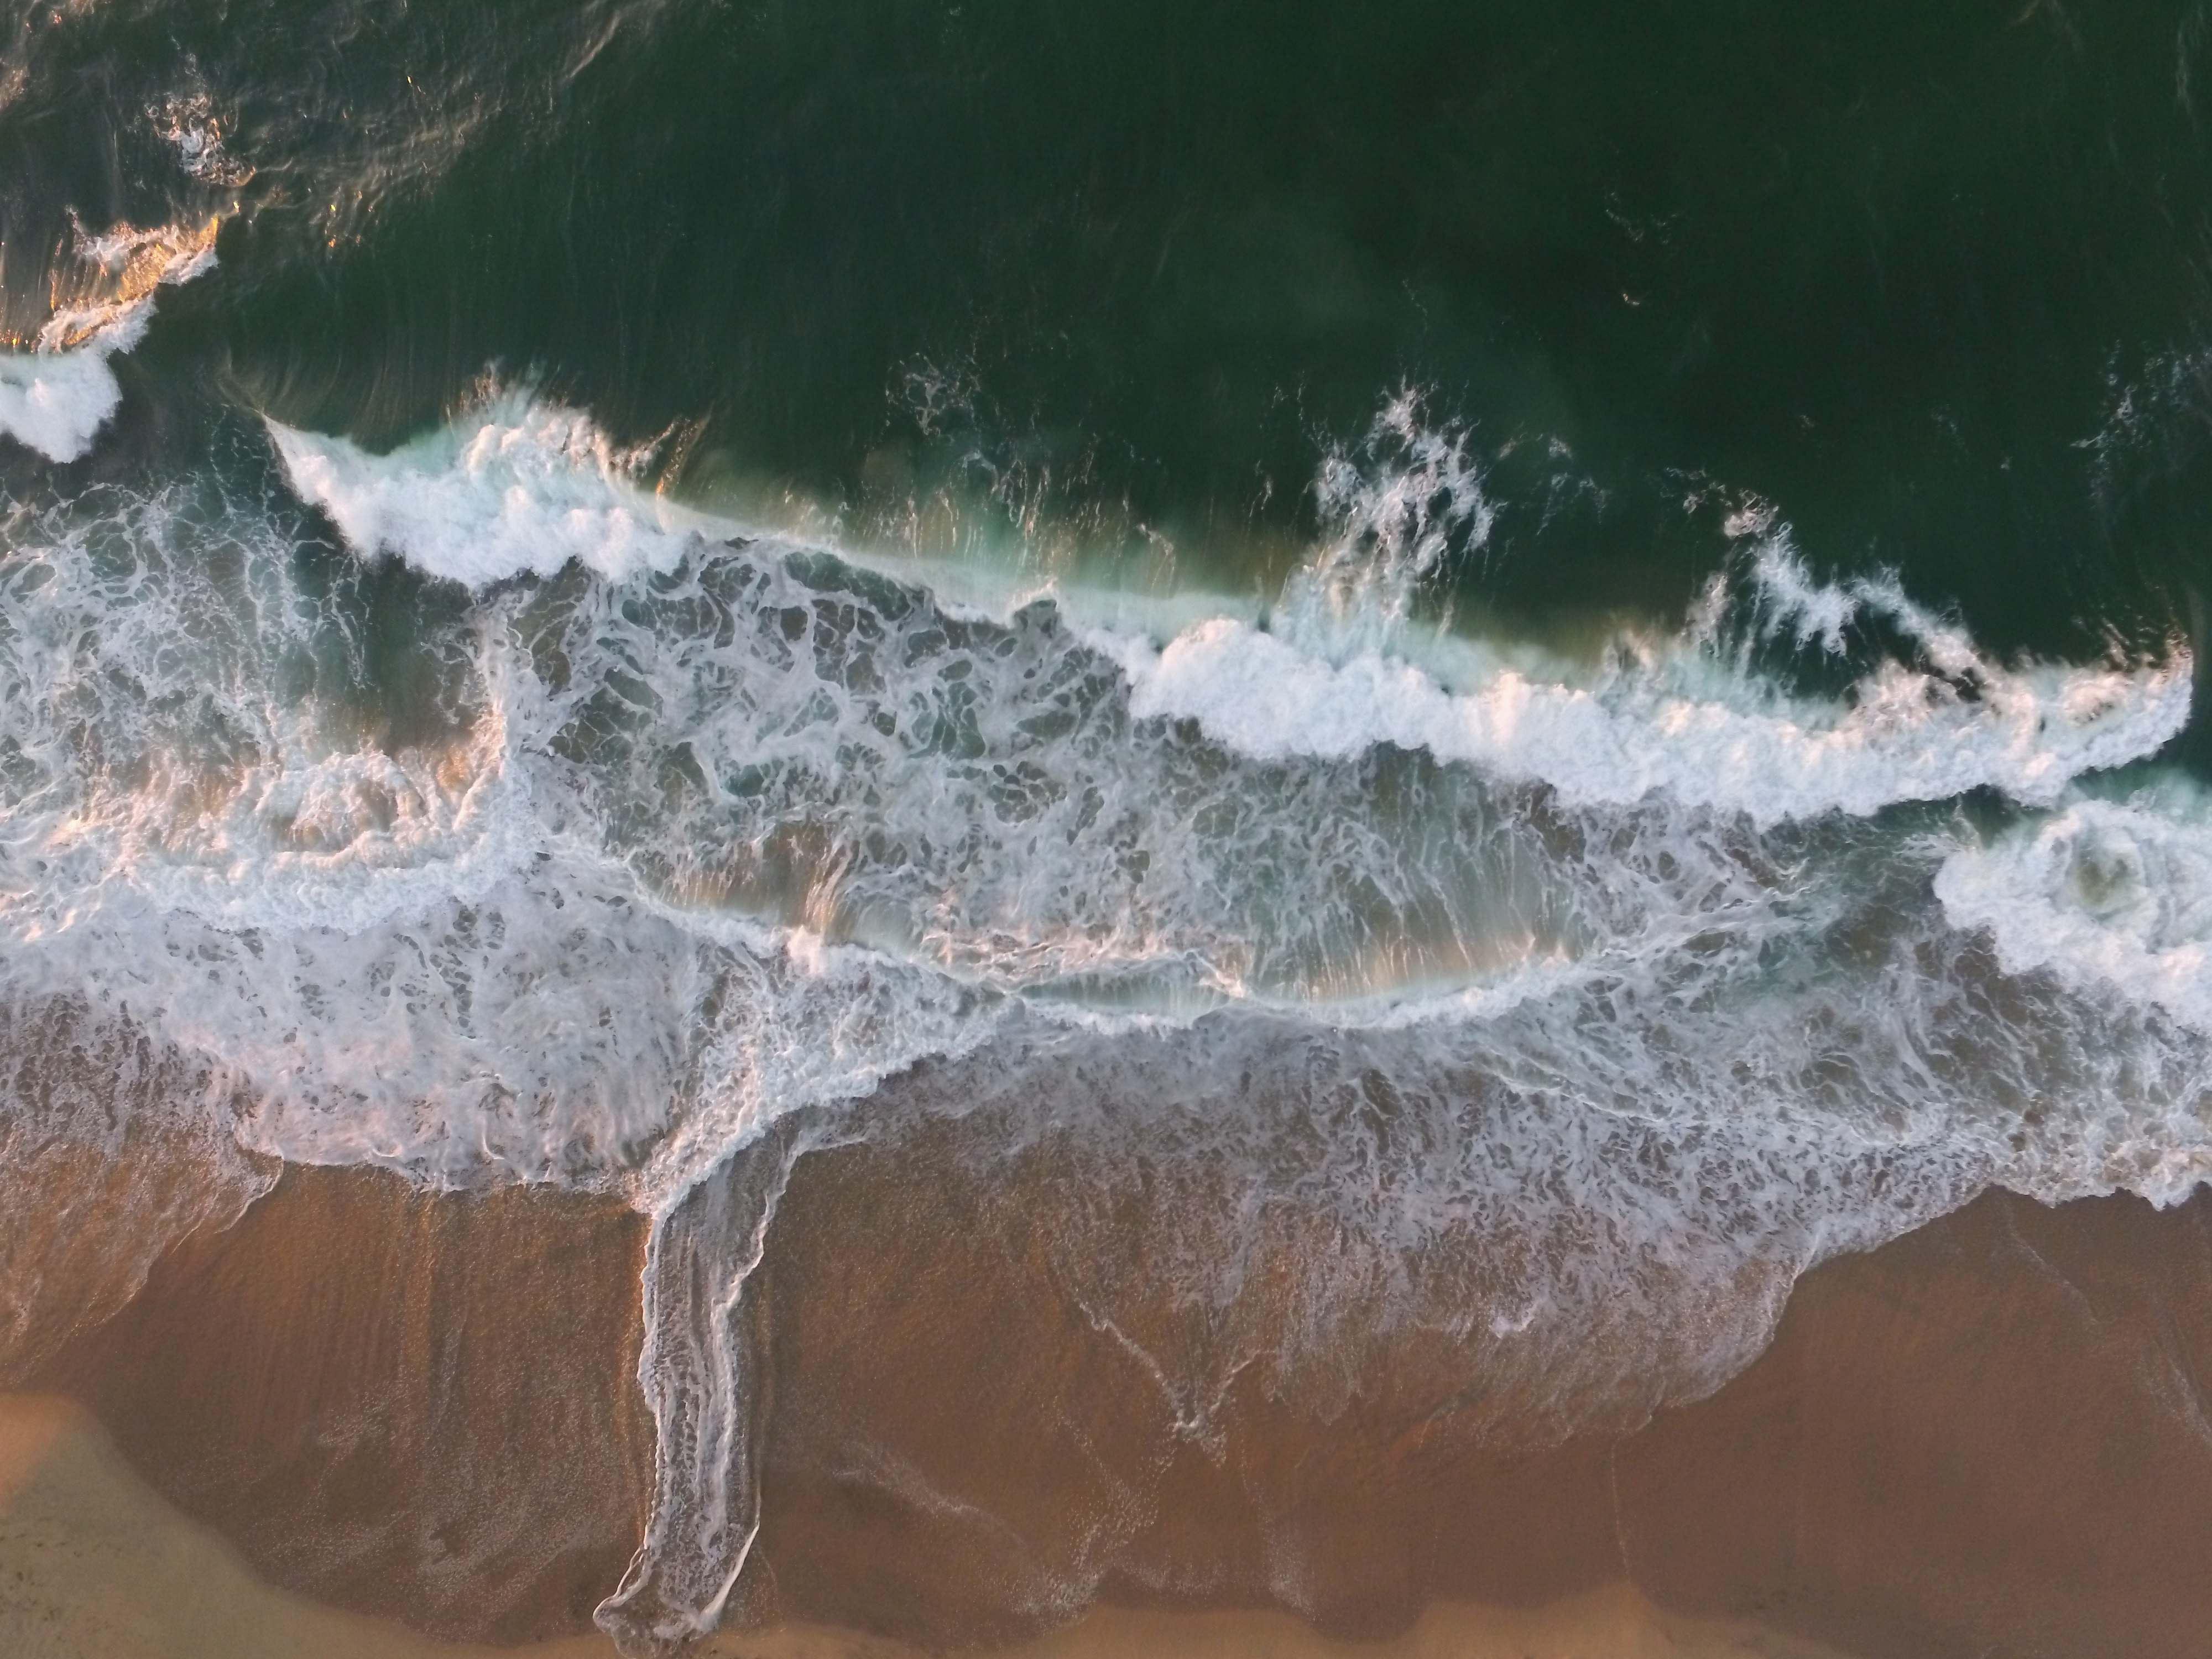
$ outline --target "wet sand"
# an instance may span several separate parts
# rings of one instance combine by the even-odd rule
[[[1817,1268],[1797,1287],[1772,1347],[1716,1395],[1636,1431],[1529,1444],[1500,1430],[1502,1403],[1437,1333],[1404,1334],[1399,1362],[1339,1396],[1304,1375],[1206,1345],[1226,1329],[1255,1330],[1289,1267],[1263,1261],[1247,1277],[1259,1315],[1140,1294],[1160,1264],[1142,1192],[1109,1206],[1109,1235],[1078,1196],[1083,1171],[1042,1165],[985,1171],[960,1157],[956,1132],[802,1161],[780,1211],[758,1286],[769,1380],[760,1538],[732,1613],[770,1630],[715,1643],[737,1654],[887,1653],[980,1643],[1041,1653],[2130,1655],[2201,1653],[2212,1622],[2212,1202],[2164,1212],[2124,1197],[2054,1208],[1999,1194],[1869,1255]],[[336,1616],[332,1609],[386,1620],[443,1641],[544,1644],[603,1654],[590,1609],[620,1578],[644,1516],[652,1431],[635,1382],[641,1224],[618,1205],[542,1191],[433,1198],[372,1171],[289,1170],[235,1227],[200,1234],[159,1263],[135,1302],[96,1332],[77,1337],[33,1382],[83,1403],[113,1437],[115,1456],[51,1405],[10,1406],[7,1583],[11,1651],[252,1654],[239,1632]],[[163,1561],[222,1558],[195,1601],[124,1565],[118,1529],[52,1518],[101,1492]],[[62,1573],[23,1565],[70,1535],[107,1540]],[[363,1653],[416,1652],[391,1623],[346,1626]],[[46,1493],[47,1547],[26,1541],[23,1493]],[[71,1620],[142,1616],[151,1646]]]
[[[612,1643],[596,1634],[507,1647],[441,1643],[416,1634],[398,1621],[339,1612],[259,1580],[213,1531],[188,1520],[139,1480],[88,1412],[58,1396],[0,1395],[0,1638],[13,1659],[465,1659],[510,1654],[532,1659],[617,1659]],[[1666,1615],[1624,1585],[1553,1607],[1526,1611],[1444,1605],[1431,1607],[1400,1638],[1376,1644],[1334,1643],[1285,1615],[1267,1613],[1164,1613],[1101,1607],[1071,1626],[1007,1651],[1017,1659],[1114,1659],[1114,1656],[1174,1653],[1193,1659],[1823,1659],[1820,1650],[1742,1625]],[[787,1625],[768,1632],[722,1635],[696,1650],[699,1659],[919,1659],[921,1649],[824,1626]]]
[[[254,1576],[216,1534],[186,1519],[137,1478],[88,1412],[56,1396],[0,1395],[0,1647],[14,1659],[475,1659],[513,1650],[440,1644],[416,1635],[397,1622],[339,1612],[276,1588]],[[563,1643],[544,1648],[547,1656],[605,1653],[601,1643]]]
[[[231,1540],[256,1572],[340,1607],[400,1615],[421,1631],[450,1639],[511,1643],[589,1630],[591,1612],[629,1559],[645,1519],[653,1431],[635,1386],[643,1225],[620,1205],[538,1190],[435,1197],[380,1173],[293,1169],[232,1228],[198,1233],[158,1264],[130,1307],[68,1349],[33,1382],[89,1406],[128,1459],[167,1500]]]

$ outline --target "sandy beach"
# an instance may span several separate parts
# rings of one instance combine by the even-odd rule
[[[258,1579],[216,1534],[183,1516],[136,1476],[89,1413],[58,1396],[0,1396],[0,1631],[19,1659],[287,1659],[308,1653],[332,1659],[486,1659],[502,1653],[532,1659],[614,1659],[615,1645],[597,1633],[504,1647],[434,1641],[393,1620],[340,1612]],[[1623,1585],[1551,1607],[1522,1611],[1447,1604],[1428,1609],[1402,1636],[1376,1643],[1333,1642],[1284,1614],[1260,1612],[1172,1613],[1102,1607],[1059,1632],[1004,1650],[1013,1659],[1091,1659],[1171,1651],[1199,1659],[1824,1659],[1826,1650],[1743,1624],[1668,1615]],[[918,1659],[923,1649],[833,1626],[794,1624],[713,1639],[696,1650],[701,1659]]]
[[[854,1146],[801,1162],[763,1262],[772,1388],[762,1445],[763,1528],[713,1654],[871,1655],[982,1645],[1022,1653],[1533,1654],[2184,1655],[2212,1617],[2212,1457],[2197,1379],[2212,1367],[2212,1204],[2161,1212],[2126,1197],[2050,1207],[1999,1194],[1869,1255],[1832,1261],[1798,1285],[1771,1348],[1717,1394],[1629,1432],[1513,1447],[1433,1340],[1409,1333],[1388,1388],[1355,1391],[1329,1416],[1247,1371],[1195,1414],[1122,1324],[1085,1318],[1042,1238],[1080,1232],[1036,1170],[981,1175],[945,1139],[888,1152]],[[641,1222],[616,1203],[533,1190],[432,1196],[379,1173],[294,1169],[234,1227],[202,1231],[163,1260],[128,1309],[70,1346],[6,1407],[8,1631],[59,1654],[441,1653],[464,1642],[611,1652],[589,1616],[622,1574],[641,1528],[653,1439],[635,1379]],[[1146,1335],[1165,1352],[1175,1315]]]

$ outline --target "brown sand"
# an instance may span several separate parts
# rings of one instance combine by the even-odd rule
[[[1021,1628],[1028,1599],[1056,1584],[1158,1605],[1280,1603],[1341,1634],[1388,1634],[1437,1597],[1530,1607],[1622,1580],[1668,1610],[1745,1618],[1883,1659],[1961,1655],[2202,1656],[2212,1623],[2212,1433],[2200,1379],[2212,1376],[2212,1197],[2163,1214],[2126,1197],[2050,1208],[2002,1193],[1869,1255],[1830,1262],[1798,1287],[1771,1349],[1719,1394],[1624,1437],[1589,1436],[1540,1452],[1498,1449],[1492,1413],[1442,1336],[1407,1333],[1386,1374],[1325,1425],[1268,1389],[1262,1364],[1241,1372],[1204,1433],[1176,1432],[1176,1407],[1141,1358],[1069,1309],[1071,1273],[1051,1244],[1071,1232],[1047,1182],[978,1183],[915,1148],[802,1164],[768,1262],[775,1378],[754,1591],[759,1607],[935,1637]],[[1113,1250],[1167,1224],[1139,1203],[1075,1247]],[[1135,1333],[1156,1356],[1183,1340],[1164,1317]]]
[[[1095,1598],[1115,1604],[1027,1652],[1325,1652],[1285,1618],[1218,1610],[1285,1607],[1373,1653],[1790,1652],[1784,1637],[1869,1656],[2201,1656],[2212,1620],[2212,1434],[2198,1378],[2212,1375],[2212,1201],[2161,1213],[2127,1198],[2048,1208],[2000,1194],[1869,1255],[1828,1263],[1800,1285],[1771,1351],[1717,1395],[1641,1429],[1532,1450],[1498,1436],[1496,1403],[1440,1336],[1407,1335],[1401,1362],[1323,1416],[1265,1364],[1238,1370],[1216,1400],[1179,1395],[1173,1381],[1233,1316],[1129,1304],[1149,1261],[1071,1267],[1067,1252],[1153,1237],[1140,1193],[1107,1237],[1086,1231],[1064,1170],[975,1174],[947,1132],[894,1152],[852,1148],[803,1161],[778,1215],[762,1279],[771,1372],[762,1534],[733,1607],[795,1625],[715,1645],[731,1654],[890,1653],[878,1640],[1033,1642]],[[445,1637],[512,1641],[582,1632],[637,1538],[652,1437],[635,1385],[639,1224],[614,1206],[543,1191],[426,1199],[374,1172],[294,1170],[235,1227],[173,1252],[123,1316],[70,1348],[40,1382],[89,1403],[154,1489],[228,1538],[255,1571],[291,1589]],[[1109,1279],[1124,1289],[1109,1319],[1087,1291]],[[1282,1275],[1259,1262],[1250,1294],[1266,1303]]]
[[[38,1382],[90,1405],[128,1458],[167,1499],[230,1539],[255,1569],[285,1586],[349,1609],[397,1612],[420,1630],[452,1639],[512,1642],[590,1629],[590,1613],[634,1553],[647,1501],[653,1430],[635,1383],[642,1224],[619,1204],[545,1191],[512,1188],[485,1195],[425,1195],[380,1172],[295,1169],[231,1229],[199,1234],[160,1263],[131,1306],[47,1367]]]
[[[58,1397],[0,1395],[0,1648],[13,1659],[617,1659],[613,1644],[595,1634],[507,1648],[439,1643],[396,1622],[336,1611],[256,1578],[218,1535],[184,1517],[137,1477],[89,1413]],[[1553,1607],[1528,1612],[1434,1606],[1402,1637],[1378,1644],[1334,1643],[1285,1615],[1267,1613],[1162,1613],[1105,1607],[1010,1653],[1010,1659],[1104,1659],[1171,1653],[1190,1659],[1823,1659],[1814,1650],[1744,1627],[1661,1613],[1624,1585]],[[919,1650],[886,1639],[819,1626],[787,1626],[769,1632],[719,1637],[697,1650],[697,1659],[917,1659]]]
[[[0,1388],[12,1387],[47,1364],[70,1339],[93,1328],[131,1299],[158,1255],[198,1229],[230,1224],[275,1176],[275,1170],[244,1158],[228,1131],[193,1115],[165,1109],[179,1097],[206,1101],[211,1089],[205,1063],[157,1042],[125,1022],[98,1020],[82,1005],[55,998],[30,1011],[0,1009],[0,1190],[14,1224],[0,1225]]]
[[[188,1522],[138,1480],[88,1414],[72,1403],[47,1396],[0,1396],[0,1649],[12,1659],[482,1659],[512,1650],[441,1644],[414,1634],[397,1623],[337,1612],[262,1583],[215,1534]],[[605,1659],[604,1644],[566,1643],[545,1650],[545,1659],[573,1649],[576,1659]]]

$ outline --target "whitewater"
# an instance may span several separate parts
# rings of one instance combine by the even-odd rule
[[[73,267],[56,284],[57,302],[25,350],[0,351],[0,435],[13,439],[52,461],[68,462],[82,459],[122,401],[122,390],[110,362],[141,343],[151,322],[159,288],[191,283],[215,267],[214,235],[221,220],[212,217],[198,223],[137,230],[125,227],[95,236],[72,218]]]
[[[52,1007],[176,1062],[143,1109],[185,1132],[229,1202],[248,1201],[275,1161],[380,1165],[437,1186],[551,1182],[617,1193],[652,1218],[641,1378],[662,1441],[647,1540],[601,1622],[640,1650],[712,1626],[751,1538],[744,1287],[794,1160],[904,1116],[994,1113],[1042,1134],[1218,1160],[1252,1199],[1325,1207],[1354,1249],[1402,1253],[1477,1228],[1533,1242],[1486,1308],[1419,1308],[1551,1391],[1558,1434],[1709,1392],[1759,1351],[1796,1275],[1836,1250],[1869,1247],[2000,1184],[2048,1199],[2124,1188],[2172,1203],[2212,1171],[2212,797],[2159,757],[2191,719],[2191,647],[2089,664],[1999,661],[1892,576],[1820,578],[1774,506],[1749,501],[1677,623],[1624,623],[1583,653],[1453,626],[1428,602],[1439,572],[1481,547],[1495,503],[1465,438],[1395,398],[1364,441],[1323,456],[1313,489],[1322,531],[1279,594],[1103,593],[1031,568],[945,568],[732,521],[653,489],[652,458],[550,398],[496,389],[389,453],[267,421],[261,470],[11,506],[0,562],[0,995],[25,1026]],[[69,352],[37,354],[6,430],[58,459],[82,452],[112,410],[107,357],[137,337],[113,322]],[[29,1108],[51,1135],[126,1133],[101,1103],[52,1097]]]

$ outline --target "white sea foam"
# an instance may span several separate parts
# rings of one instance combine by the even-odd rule
[[[1838,811],[1864,816],[1896,802],[1936,800],[1986,787],[2033,805],[2056,802],[2076,776],[2154,754],[2182,729],[2190,714],[2191,661],[2178,643],[2160,664],[2005,666],[1909,598],[1893,576],[1817,583],[1767,513],[1747,576],[1759,629],[1838,653],[1854,618],[1879,615],[1914,643],[1927,668],[1887,661],[1839,702],[1790,696],[1716,646],[1707,605],[1675,639],[1636,641],[1592,671],[1506,642],[1449,635],[1399,654],[1414,595],[1453,550],[1480,549],[1493,514],[1461,434],[1428,432],[1409,394],[1389,405],[1361,457],[1331,456],[1319,492],[1331,535],[1292,580],[1272,631],[1229,609],[1181,624],[1164,645],[1140,627],[1146,612],[1133,598],[1049,590],[1078,621],[1110,610],[1121,623],[1091,635],[1130,680],[1134,715],[1194,720],[1209,736],[1257,759],[1350,757],[1384,743],[1557,789],[1573,800],[1631,804],[1656,791],[1767,824]],[[619,447],[580,414],[509,393],[386,456],[271,425],[295,487],[330,513],[353,546],[398,552],[428,573],[478,587],[526,571],[549,576],[573,559],[610,580],[672,566],[696,539],[743,528],[687,509],[638,485],[651,451]],[[1017,574],[1003,591],[1005,605],[1024,601],[1037,590]],[[1189,594],[1162,612],[1190,612]]]
[[[1731,651],[1721,631],[1729,582],[1719,575],[1677,637],[1630,641],[1595,672],[1541,661],[1478,638],[1439,638],[1416,664],[1380,636],[1357,636],[1354,651],[1317,650],[1304,611],[1272,632],[1234,616],[1203,619],[1159,645],[1146,636],[1096,637],[1128,675],[1136,715],[1194,720],[1207,735],[1256,758],[1346,757],[1384,743],[1480,767],[1494,776],[1549,785],[1571,801],[1630,804],[1656,793],[1769,825],[1838,811],[1865,817],[1898,802],[1937,800],[1987,787],[2032,805],[2056,802],[2076,777],[2154,754],[2189,720],[2192,660],[2177,641],[2161,663],[2007,666],[1986,656],[1966,633],[1912,601],[1893,574],[1824,584],[1814,579],[1770,507],[1761,503],[1731,517],[1730,533],[1756,539],[1747,573],[1753,628]],[[1790,696],[1749,666],[1750,644],[1779,636],[1840,656],[1848,629],[1863,617],[1880,617],[1911,642],[1925,668],[1886,659],[1841,702]],[[1408,608],[1404,585],[1437,568],[1444,528],[1396,509],[1395,534],[1373,532],[1374,500],[1397,501],[1389,488],[1359,494],[1341,484],[1331,495],[1352,516],[1353,539],[1371,550],[1395,635]],[[1478,547],[1488,524],[1476,481],[1431,438],[1410,462],[1415,501],[1462,501]],[[1341,534],[1316,556],[1310,580],[1348,592]]]
[[[527,573],[548,577],[573,560],[611,580],[672,564],[711,522],[640,485],[653,448],[617,447],[584,415],[509,392],[386,455],[372,455],[352,444],[269,423],[295,488],[328,513],[353,546],[364,552],[397,552],[429,574],[475,587]]]
[[[73,349],[0,354],[0,431],[58,462],[75,460],[88,451],[93,439],[121,402],[121,386],[106,360],[112,355],[130,349],[143,334],[147,308],[143,301],[140,311]]]
[[[65,990],[234,1070],[263,1101],[239,1133],[255,1150],[307,1161],[386,1163],[428,1178],[555,1177],[623,1184],[651,1209],[788,1106],[864,1093],[890,1069],[983,1031],[975,993],[933,972],[726,911],[687,909],[640,883],[599,821],[605,782],[555,753],[622,659],[587,653],[574,701],[550,694],[500,625],[446,640],[452,723],[403,748],[365,740],[343,699],[283,691],[319,659],[325,674],[358,646],[340,600],[300,589],[280,530],[176,493],[148,501],[112,496],[12,521],[0,571],[0,743],[9,757],[0,818],[0,913],[9,938],[0,986],[22,994]]]
[[[1099,640],[1129,677],[1136,715],[1194,720],[1207,735],[1256,758],[1345,757],[1383,743],[1474,765],[1501,777],[1552,785],[1570,800],[1630,804],[1656,792],[1769,824],[1838,811],[1864,816],[1897,802],[1941,799],[1991,787],[2027,803],[2050,804],[2082,772],[2118,766],[2156,752],[2187,724],[2191,671],[2185,656],[2157,665],[2003,669],[1984,664],[1981,694],[1969,700],[1942,678],[1889,664],[1860,684],[1849,705],[1789,698],[1769,688],[1716,672],[1686,653],[1576,683],[1534,678],[1520,667],[1487,661],[1480,645],[1464,651],[1472,685],[1447,690],[1430,671],[1373,653],[1332,664],[1235,618],[1199,623],[1158,648],[1146,639]]]
[[[2007,973],[2052,972],[2075,986],[2112,993],[2212,1033],[2212,808],[2192,786],[2172,781],[2125,800],[2076,798],[2054,814],[1950,855],[1936,878],[1935,890],[1953,926],[1988,930]]]
[[[98,285],[112,291],[59,309],[43,325],[33,350],[0,353],[0,432],[58,463],[80,459],[119,404],[123,394],[108,359],[136,348],[150,324],[156,288],[192,281],[214,266],[213,224],[183,231],[167,226],[143,233],[125,227],[100,237],[78,233],[77,258],[111,281]]]

